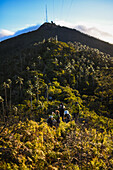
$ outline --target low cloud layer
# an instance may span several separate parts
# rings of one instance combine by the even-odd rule
[[[106,26],[105,24],[102,29],[102,26],[99,25],[93,26],[89,23],[75,24],[71,24],[67,22],[59,20],[56,20],[55,23],[59,25],[68,27],[76,29],[79,31],[94,37],[99,39],[113,44],[113,36],[112,31],[109,31],[113,29],[113,24],[111,27],[111,25],[106,27]]]
[[[0,39],[4,37],[9,36],[14,34],[15,33],[8,30],[2,29],[0,29]]]
[[[83,25],[79,25],[75,26],[75,28],[76,29],[84,33],[95,37],[103,40],[106,41],[113,43],[113,35],[109,33],[102,31],[95,27],[91,27],[89,28]],[[111,42],[110,40],[111,38]]]
[[[36,25],[30,26],[29,27],[19,30],[16,32],[15,33],[7,30],[2,29],[1,31],[0,29],[0,41],[1,41],[14,37],[19,35],[25,33],[36,30],[37,29],[40,27],[40,24]]]
[[[56,20],[55,23],[58,25],[65,26],[71,28],[73,28],[79,30],[79,31],[89,35],[97,38],[102,40],[113,44],[113,34],[109,31],[107,31],[107,29],[103,31],[103,29],[97,26],[93,26],[86,24],[82,23],[84,24],[72,24],[64,21],[60,21]],[[36,30],[37,29],[40,27],[40,24],[36,25],[33,25],[23,29],[19,30],[16,32],[15,33],[7,30],[2,29],[1,31],[0,29],[0,41],[2,41],[6,39],[14,37],[19,35],[25,33]]]

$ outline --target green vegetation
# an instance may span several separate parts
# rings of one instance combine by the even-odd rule
[[[58,41],[54,38],[51,38],[46,41],[35,43],[21,51],[15,51],[15,55],[11,54],[0,57],[0,70],[2,70],[0,76],[1,83],[0,84],[0,131],[0,168],[3,169],[52,169],[73,169],[77,170],[82,169],[113,169],[113,138],[112,140],[113,132],[113,82],[112,78],[113,72],[112,66],[113,66],[112,58],[108,55],[103,53],[96,49],[94,49],[76,42],[72,43],[70,42],[66,43]],[[46,122],[49,115],[58,107],[62,101],[72,115],[76,108],[74,106],[77,101],[80,106],[80,115],[77,122],[71,121],[67,124],[61,121],[58,128],[54,127],[49,127]],[[49,100],[51,96],[53,100]]]
[[[113,151],[113,144],[112,140],[113,130],[106,131],[104,124],[106,125],[108,119],[101,118],[102,123],[103,131],[97,130],[92,126],[87,127],[83,124],[77,123],[76,125],[74,121],[67,123],[61,122],[59,127],[57,129],[54,127],[52,128],[47,125],[43,120],[39,123],[32,121],[20,122],[10,127],[5,129],[1,134],[0,143],[0,147],[1,145],[0,151],[2,151],[1,158],[2,160],[0,164],[0,168],[3,169],[56,169],[60,168],[63,169],[93,169],[112,169],[113,165],[112,153]],[[113,128],[113,120],[109,124],[109,129],[111,125]],[[101,125],[99,121],[98,126]],[[94,123],[91,120],[90,123]]]

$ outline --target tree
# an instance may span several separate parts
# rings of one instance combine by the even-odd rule
[[[39,99],[39,79],[38,75],[35,76],[36,80],[36,84],[35,85],[37,93],[36,91],[37,96],[36,94],[37,98],[37,102]]]
[[[4,104],[4,100],[0,95],[0,103],[2,103],[2,107],[4,119],[5,119],[5,113]]]
[[[48,91],[48,85],[46,83],[46,98],[48,102],[48,94],[49,96]]]
[[[5,101],[6,107],[8,107],[7,98],[7,89],[8,85],[5,81],[3,84],[3,85],[5,92]]]
[[[27,90],[27,92],[30,96],[31,106],[31,111],[32,109],[32,103],[33,91],[32,93],[33,86],[30,80],[27,82],[30,88]]]
[[[10,111],[11,109],[11,86],[12,82],[11,79],[8,79],[8,86],[10,90],[10,103],[9,101]]]
[[[20,77],[18,77],[17,81],[16,79],[16,84],[19,84],[19,102],[22,96],[22,89],[23,81],[24,79]]]

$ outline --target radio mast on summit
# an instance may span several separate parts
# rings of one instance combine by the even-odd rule
[[[47,11],[47,4],[46,6],[46,22],[48,22],[48,18]]]

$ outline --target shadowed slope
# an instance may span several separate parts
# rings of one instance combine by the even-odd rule
[[[72,42],[76,41],[89,46],[93,48],[96,48],[103,52],[111,55],[112,57],[113,55],[113,45],[95,38],[87,35],[78,31],[74,29],[72,29],[65,27],[58,26],[54,24],[46,23],[44,23],[44,24],[40,26],[40,28],[35,31],[34,31],[20,35],[16,37],[6,40],[2,42],[0,42],[0,53],[3,55],[7,54],[14,52],[18,50],[22,50],[22,49],[31,45],[31,43],[33,43],[41,41],[45,38],[46,39],[48,39],[50,37],[55,37],[56,35],[58,36],[58,40],[66,42],[70,41]],[[4,53],[5,51],[5,54]]]

